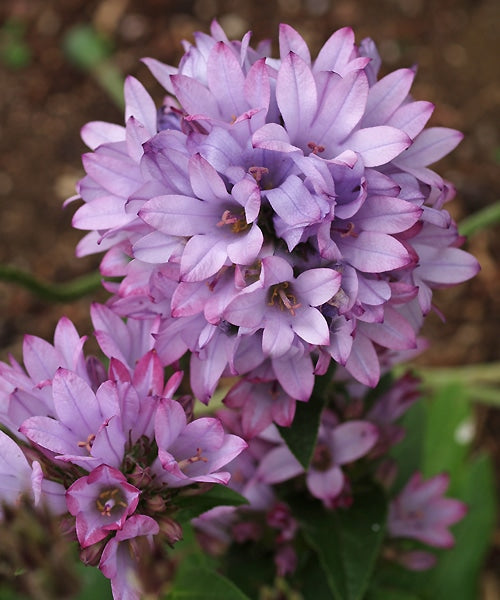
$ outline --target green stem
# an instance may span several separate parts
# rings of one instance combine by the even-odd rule
[[[500,407],[500,362],[490,363],[455,367],[441,368],[410,366],[421,379],[425,385],[435,389],[441,387],[454,383],[458,384],[462,387],[470,401]],[[408,366],[401,365],[394,369],[395,374],[401,373],[407,370]]]
[[[494,204],[490,205],[466,218],[459,225],[459,231],[461,235],[472,236],[481,230],[492,226],[500,222],[500,200]]]
[[[100,289],[102,285],[101,281],[102,277],[99,272],[94,272],[74,279],[65,283],[57,284],[41,281],[29,273],[8,265],[0,265],[0,280],[6,281],[17,284],[29,290],[42,299],[54,302],[65,302],[75,300]]]

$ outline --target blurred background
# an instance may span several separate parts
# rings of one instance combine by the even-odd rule
[[[276,46],[278,23],[287,22],[304,36],[314,55],[334,30],[346,25],[354,27],[357,42],[368,36],[375,40],[383,60],[382,75],[397,68],[418,64],[419,70],[412,92],[415,99],[432,101],[437,106],[430,124],[456,128],[466,133],[463,143],[435,169],[457,186],[457,197],[448,208],[458,222],[500,200],[500,35],[500,4],[497,0],[205,0],[35,0],[2,0],[0,4],[0,265],[11,265],[50,282],[66,282],[95,270],[99,258],[75,259],[74,248],[83,233],[70,229],[74,205],[62,209],[63,200],[74,194],[75,183],[83,174],[79,155],[86,151],[78,132],[87,121],[100,120],[122,123],[121,82],[126,73],[139,77],[158,103],[163,93],[139,59],[148,55],[175,66],[183,52],[180,40],[191,40],[194,30],[208,31],[211,20],[217,18],[230,38],[238,38],[251,29],[254,42],[269,37]],[[428,318],[424,334],[431,339],[430,349],[417,361],[423,367],[473,366],[500,361],[500,285],[499,280],[500,230],[497,224],[472,233],[465,247],[479,259],[483,269],[473,281],[436,294],[435,303],[447,318],[444,324],[435,313]],[[89,333],[88,297],[71,302],[51,303],[14,284],[0,281],[0,359],[5,360],[10,352],[20,359],[23,334],[27,332],[51,339],[56,321],[65,313],[75,322],[81,333]],[[475,445],[493,455],[497,477],[500,482],[500,414],[492,388],[487,402],[477,394]],[[492,540],[492,549],[483,578],[483,596],[488,600],[500,599],[500,531],[497,527]],[[468,385],[474,397],[474,370]],[[107,296],[100,291],[92,297],[104,301]]]

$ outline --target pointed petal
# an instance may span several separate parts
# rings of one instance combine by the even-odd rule
[[[340,465],[354,461],[368,453],[375,444],[378,438],[378,431],[376,426],[368,421],[353,420],[344,423],[335,428],[330,439],[333,458],[336,464]]]
[[[125,116],[125,122],[132,116],[146,127],[150,137],[154,136],[157,132],[157,113],[155,104],[151,97],[142,84],[132,76],[128,76],[125,82],[124,91],[126,107]]]
[[[277,76],[276,89],[276,99],[288,133],[291,141],[300,139],[302,132],[307,131],[317,109],[317,96],[315,80],[309,67],[298,55],[291,52],[283,61]]]
[[[387,126],[378,126],[358,130],[346,140],[343,145],[347,148],[354,150],[360,154],[366,167],[371,167],[383,165],[394,159],[398,156],[411,145],[412,141],[403,131]]]
[[[379,273],[392,270],[406,266],[411,260],[405,247],[397,240],[391,236],[386,234],[375,232],[361,232],[357,238],[344,237],[339,243],[345,260],[355,268],[361,271],[372,273]]]
[[[441,127],[435,127],[424,130],[417,136],[411,147],[401,156],[394,161],[398,166],[408,166],[412,168],[425,167],[436,162],[449,153],[460,143],[463,138],[463,134],[457,130]]]

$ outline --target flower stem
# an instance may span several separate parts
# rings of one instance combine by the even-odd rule
[[[459,231],[461,235],[471,236],[486,228],[491,227],[500,222],[500,201],[499,201],[480,210],[463,220],[459,225]]]
[[[102,277],[99,272],[93,272],[64,283],[59,284],[42,281],[26,271],[21,270],[9,265],[0,265],[0,280],[6,281],[17,284],[29,290],[34,294],[43,299],[54,302],[65,302],[75,300],[84,296],[101,288],[101,283]]]

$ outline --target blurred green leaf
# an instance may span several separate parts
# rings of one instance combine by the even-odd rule
[[[191,567],[183,568],[181,567],[170,592],[167,596],[168,600],[248,600],[250,599],[229,580],[216,572],[202,567]]]
[[[384,537],[387,506],[386,498],[380,488],[370,484],[362,492],[355,495],[353,505],[347,510],[328,511],[317,505],[313,505],[310,501],[294,508],[295,512],[302,526],[305,538],[317,555],[331,591],[336,600],[361,600],[369,583],[381,543]]]
[[[324,399],[322,395],[313,393],[312,398],[306,403],[297,401],[295,417],[290,427],[278,427],[281,435],[291,451],[304,468],[307,469],[312,458],[313,453],[317,438],[321,413],[324,406]]]
[[[19,69],[28,66],[31,61],[32,55],[31,50],[24,38],[26,27],[24,23],[18,19],[11,18],[5,21],[0,30],[0,58],[4,64],[13,69]]]
[[[413,473],[419,469],[422,461],[425,431],[427,423],[427,415],[423,400],[420,400],[410,408],[401,419],[400,423],[404,428],[406,433],[402,441],[390,450],[390,456],[396,460],[398,464],[398,472],[393,488],[397,492],[402,489]]]
[[[468,465],[461,480],[452,491],[452,495],[467,503],[469,510],[465,518],[453,527],[456,543],[452,549],[441,552],[438,566],[429,573],[427,586],[430,598],[450,598],[464,600],[476,600],[479,596],[479,575],[490,544],[496,521],[497,500],[495,496],[494,472],[491,459],[483,454]]]
[[[82,591],[76,596],[75,600],[96,600],[94,599],[105,600],[112,599],[111,585],[109,580],[105,577],[97,567],[88,567],[79,561],[77,568],[82,580]]]
[[[111,41],[97,32],[91,25],[78,25],[68,30],[63,41],[63,49],[68,59],[82,69],[90,73],[107,93],[119,108],[124,108],[123,84],[125,79],[111,60],[113,49]]]
[[[76,25],[67,31],[63,41],[63,48],[67,57],[74,63],[81,68],[85,70],[90,70],[110,56],[112,52],[112,46],[111,41],[101,35],[90,25]]]
[[[425,403],[427,415],[427,424],[424,439],[421,467],[423,475],[427,478],[445,471],[450,475],[451,486],[459,480],[466,465],[466,460],[474,434],[474,422],[471,404],[468,401],[466,392],[460,384],[451,381],[449,384],[436,389],[433,395]]]
[[[478,211],[460,222],[459,227],[459,234],[466,236],[472,236],[480,231],[500,223],[500,201],[497,202]]]
[[[190,520],[211,509],[217,506],[238,506],[248,504],[248,500],[243,496],[238,493],[227,486],[216,484],[209,490],[199,495],[185,496],[179,496],[176,500],[176,505],[180,510],[176,516],[176,520],[183,522]]]

